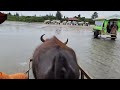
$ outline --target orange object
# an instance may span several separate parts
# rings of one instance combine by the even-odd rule
[[[0,79],[28,79],[28,78],[27,74],[21,73],[9,74],[11,75],[6,74],[2,72],[0,72]]]

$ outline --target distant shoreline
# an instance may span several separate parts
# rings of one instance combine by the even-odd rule
[[[15,20],[17,21],[13,20],[7,20],[5,21],[16,22],[24,22],[26,21],[19,21]],[[26,23],[45,23],[43,22],[29,22],[27,20]]]
[[[9,21],[11,20],[7,20],[4,22],[8,21],[6,22],[17,22],[26,23],[30,23],[39,24],[52,25],[56,25],[58,24],[46,24],[43,22],[30,22],[18,21],[11,21],[13,20]],[[73,25],[74,26],[80,27],[84,27],[85,26]],[[67,26],[72,26],[70,25],[64,25],[61,23],[60,25]],[[95,26],[92,24],[90,24],[90,26]],[[89,26],[88,25],[88,27],[89,27]],[[59,26],[59,25],[58,25],[58,26]]]
[[[39,23],[44,24],[44,22],[31,22],[19,21],[7,20],[5,21],[12,22],[18,22],[29,23]]]

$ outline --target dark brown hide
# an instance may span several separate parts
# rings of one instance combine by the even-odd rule
[[[37,79],[79,79],[79,68],[77,62],[76,56],[74,51],[73,49],[68,47],[65,43],[63,43],[54,36],[53,38],[45,40],[40,46],[38,46],[34,52],[33,57],[33,61],[32,66],[33,74],[36,80]]]

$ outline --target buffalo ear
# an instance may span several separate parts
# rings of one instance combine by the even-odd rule
[[[42,42],[45,42],[45,39],[44,41],[43,36],[46,34],[43,34],[40,39],[41,39]]]
[[[67,40],[64,44],[67,44],[68,42],[68,37]]]

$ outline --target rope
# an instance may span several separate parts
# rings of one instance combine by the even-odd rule
[[[30,67],[30,62],[32,62],[32,59],[30,59],[29,64],[29,69],[24,73],[27,74],[28,72],[28,80],[29,78],[29,72],[32,67]]]

